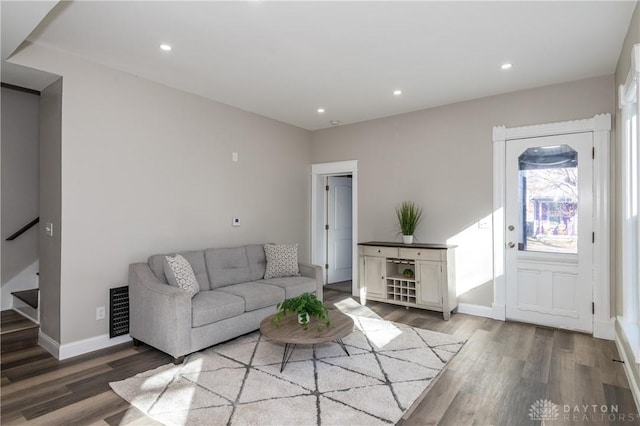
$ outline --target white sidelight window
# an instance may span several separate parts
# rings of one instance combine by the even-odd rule
[[[640,45],[635,45],[632,51],[631,68],[625,83],[619,87],[619,95],[622,123],[622,144],[621,148],[622,186],[621,190],[622,202],[620,219],[622,235],[622,271],[623,313],[620,324],[633,351],[637,362],[640,363],[640,221],[640,174],[639,170],[640,160],[639,133],[640,116],[639,111],[640,87],[639,81],[640,71]]]

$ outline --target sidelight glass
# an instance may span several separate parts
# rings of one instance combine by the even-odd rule
[[[578,153],[567,145],[529,148],[519,156],[518,208],[519,212],[520,230],[518,250],[525,251],[564,253],[577,253],[578,231]]]

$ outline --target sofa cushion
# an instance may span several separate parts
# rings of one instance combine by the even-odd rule
[[[280,287],[285,290],[285,298],[287,299],[299,296],[305,292],[314,293],[316,290],[316,280],[305,276],[299,276],[295,277],[286,277],[266,279],[257,282]]]
[[[232,294],[243,298],[245,302],[245,311],[251,311],[262,308],[275,305],[285,300],[285,291],[281,287],[253,282],[249,282],[226,286],[218,289],[216,291]]]
[[[200,287],[200,291],[210,290],[210,285],[203,251],[192,251],[179,253],[189,262]],[[164,272],[164,266],[166,263],[165,254],[160,254],[149,257],[148,262],[149,266],[154,273],[158,280],[166,284],[169,283]],[[173,256],[177,253],[166,254]]]
[[[246,245],[246,251],[249,264],[251,281],[256,281],[261,279],[264,277],[266,268],[266,258],[264,249],[264,245]]]
[[[177,254],[174,256],[165,256],[164,271],[170,285],[177,287],[189,293],[192,297],[199,292],[199,285],[190,264],[183,256]]]
[[[264,249],[267,263],[266,264],[266,269],[264,279],[283,277],[298,276],[299,274],[298,259],[298,244],[265,244]]]
[[[211,289],[217,289],[224,286],[251,281],[250,274],[249,265],[245,247],[239,247],[237,248],[229,248],[207,249],[205,252],[205,259],[209,274]]]
[[[213,290],[200,292],[192,298],[192,327],[198,327],[243,314],[245,310],[245,304],[242,298],[228,293]]]

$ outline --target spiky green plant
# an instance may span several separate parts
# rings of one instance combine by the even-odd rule
[[[417,207],[414,201],[403,201],[400,206],[396,208],[396,212],[400,228],[402,235],[414,235],[415,232],[422,219],[423,210],[422,207]]]

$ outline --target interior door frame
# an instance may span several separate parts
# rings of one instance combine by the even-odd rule
[[[595,241],[592,246],[593,251],[592,298],[596,303],[593,319],[593,337],[613,340],[615,334],[614,321],[611,315],[610,270],[610,151],[611,114],[597,114],[589,119],[510,128],[499,126],[493,127],[493,246],[494,262],[493,269],[494,301],[492,305],[492,315],[494,319],[506,320],[506,298],[505,261],[506,257],[505,220],[506,183],[505,179],[506,161],[506,144],[511,140],[576,133],[593,132],[593,143],[595,154],[593,169],[593,224],[595,235]]]
[[[326,271],[323,260],[327,250],[323,250],[324,244],[324,201],[321,199],[325,197],[325,177],[329,176],[350,174],[352,177],[352,296],[359,296],[358,287],[358,202],[358,160],[349,160],[337,162],[312,164],[311,171],[311,264],[322,265],[323,277],[323,283],[326,283]]]
[[[350,215],[353,201],[350,197],[342,202],[337,201],[338,187],[344,188],[348,187],[351,193],[353,180],[351,174],[348,175],[330,175],[325,177],[325,181],[326,187],[324,200],[325,206],[325,217],[328,228],[324,230],[325,252],[325,258],[330,267],[325,268],[326,274],[326,279],[325,284],[335,283],[345,281],[343,278],[347,276],[349,280],[352,279],[352,273],[347,273],[346,269],[353,269],[345,265],[342,271],[337,268],[338,262],[336,243],[338,235],[338,228],[337,211],[348,207]],[[353,247],[352,240],[352,234],[341,230],[341,237],[350,239],[351,243],[347,251],[352,251]],[[351,229],[352,221],[347,224],[343,224]]]

